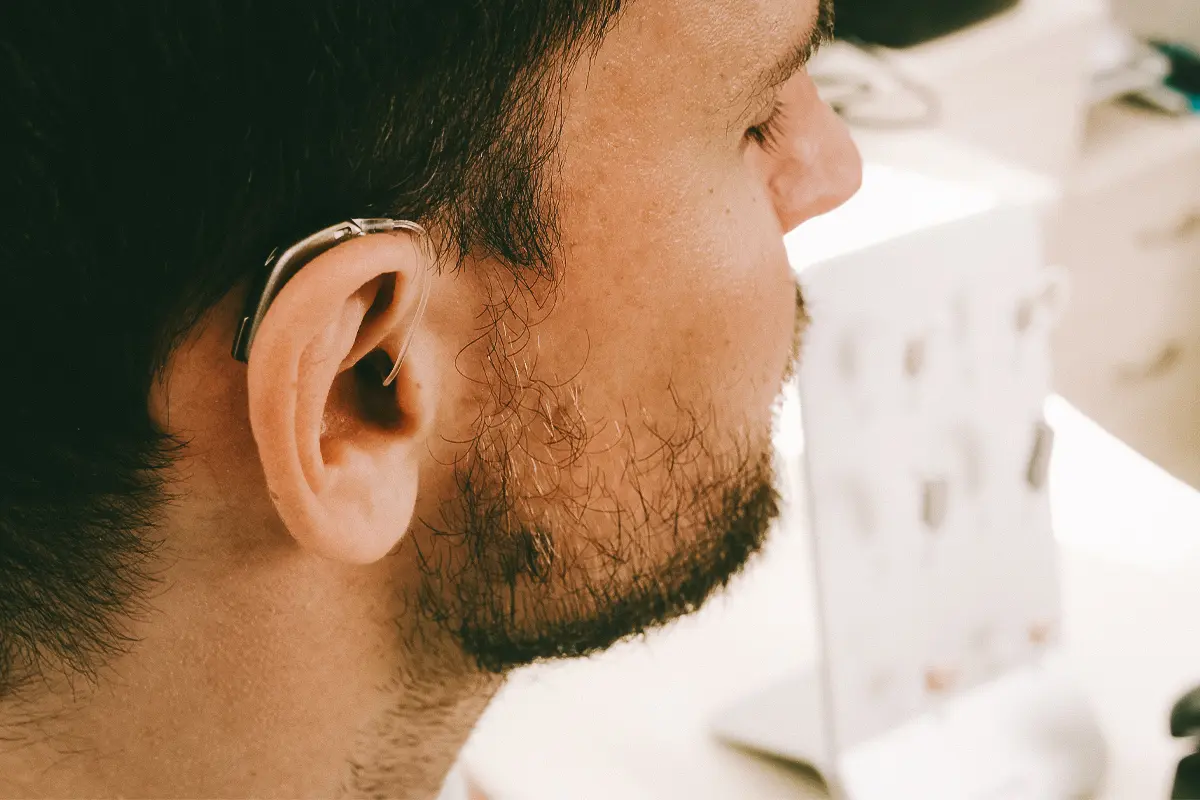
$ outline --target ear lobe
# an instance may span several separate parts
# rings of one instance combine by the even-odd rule
[[[249,418],[269,491],[284,524],[299,545],[321,556],[350,563],[371,563],[391,552],[411,523],[417,495],[421,446],[431,420],[432,365],[419,336],[409,351],[397,381],[390,388],[381,385],[417,320],[407,320],[407,314],[419,301],[423,272],[435,268],[431,254],[409,234],[374,234],[343,243],[306,264],[276,296],[257,333],[248,363]]]

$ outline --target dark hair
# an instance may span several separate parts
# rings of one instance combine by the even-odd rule
[[[553,196],[545,163],[554,146],[556,94],[571,60],[599,41],[619,10],[620,0],[312,0],[278,4],[249,0],[169,2],[10,0],[0,4],[0,357],[7,397],[0,432],[0,697],[48,669],[88,672],[122,646],[124,626],[151,580],[157,510],[170,492],[161,474],[181,445],[148,411],[148,395],[174,346],[215,302],[253,278],[272,249],[351,216],[393,216],[437,224],[460,254],[469,251],[498,257],[520,271],[546,269],[555,243]]]

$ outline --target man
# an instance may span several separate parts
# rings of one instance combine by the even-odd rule
[[[7,392],[0,456],[0,795],[14,797],[434,797],[472,725],[509,670],[536,660],[584,655],[695,608],[758,548],[777,509],[770,465],[772,412],[803,316],[781,235],[853,194],[861,172],[855,149],[802,70],[831,21],[816,0],[413,0],[268,4],[234,0],[144,4],[15,0],[0,8],[0,327]]]

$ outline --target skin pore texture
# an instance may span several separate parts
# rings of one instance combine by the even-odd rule
[[[433,797],[479,715],[511,669],[544,658],[583,655],[696,608],[759,548],[778,509],[771,468],[772,410],[796,353],[802,310],[781,235],[850,198],[860,182],[861,164],[845,130],[802,71],[780,86],[764,86],[759,77],[811,37],[818,0],[637,0],[567,82],[553,173],[561,247],[553,275],[517,275],[503,265],[470,257],[448,264],[437,248],[406,233],[372,235],[340,245],[308,263],[275,299],[245,366],[228,355],[244,295],[227,296],[175,352],[151,402],[159,419],[189,442],[172,471],[156,584],[130,625],[133,644],[89,681],[47,675],[47,690],[0,705],[0,732],[16,744],[0,749],[0,797]],[[430,299],[394,386],[381,387],[401,343],[422,271],[433,272]],[[772,134],[763,141],[747,135],[779,107]]]

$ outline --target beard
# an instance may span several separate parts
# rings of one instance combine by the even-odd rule
[[[480,671],[499,675],[538,661],[587,656],[694,611],[729,582],[762,547],[781,506],[775,476],[770,416],[757,427],[738,421],[722,430],[715,405],[671,392],[672,410],[656,418],[643,408],[616,420],[590,420],[580,383],[557,387],[532,379],[534,370],[497,357],[503,337],[493,341],[490,362],[508,364],[493,377],[490,409],[479,417],[479,432],[455,466],[457,493],[443,505],[437,522],[423,520],[425,546],[417,545],[421,581],[404,605],[415,605],[418,618],[452,641]],[[797,287],[795,342],[779,388],[792,374],[806,317]],[[704,397],[703,386],[690,395]]]

